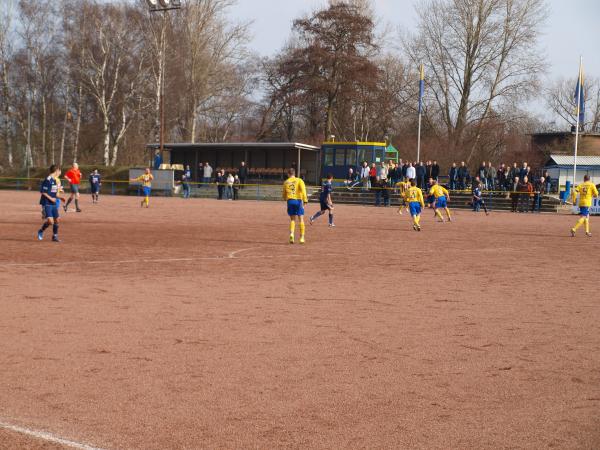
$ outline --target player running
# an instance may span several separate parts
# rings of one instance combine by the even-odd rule
[[[64,176],[69,181],[71,193],[67,202],[65,203],[64,208],[65,214],[68,210],[68,205],[75,199],[76,212],[80,212],[82,211],[79,206],[79,190],[82,174],[77,163],[73,163],[72,168],[67,171]]]
[[[447,189],[442,186],[434,179],[430,179],[430,183],[431,187],[429,191],[429,196],[434,198],[434,210],[435,216],[439,217],[440,222],[444,223],[444,219],[439,209],[443,208],[445,211],[449,222],[453,221],[452,220],[450,211],[447,205],[447,203],[450,199],[449,193]]]
[[[102,186],[101,180],[101,176],[98,171],[98,169],[94,169],[92,173],[90,174],[89,179],[91,194],[93,203],[98,203],[99,199],[99,195],[101,184]]]
[[[404,207],[408,213],[409,209],[408,203],[406,197],[408,191],[411,186],[409,179],[406,176],[403,181],[397,184],[400,190],[400,204],[397,213],[403,215],[402,210]]]
[[[590,177],[586,174],[584,177],[584,182],[575,188],[572,193],[573,203],[576,201],[577,194],[579,194],[579,213],[581,217],[571,230],[572,237],[575,237],[576,231],[581,225],[585,224],[585,229],[587,237],[591,237],[589,222],[589,218],[590,214],[589,209],[592,205],[593,198],[597,198],[599,194],[595,185],[590,182]]]
[[[309,223],[312,225],[315,220],[326,212],[329,211],[329,227],[335,227],[333,220],[333,204],[331,196],[333,189],[332,183],[333,179],[333,175],[329,173],[326,180],[322,184],[320,196],[320,211],[319,211],[309,218]]]
[[[39,241],[43,240],[43,235],[45,230],[52,225],[53,229],[53,234],[52,241],[56,242],[60,242],[58,237],[59,221],[59,209],[57,205],[57,199],[59,191],[59,186],[56,180],[60,174],[60,170],[56,165],[52,165],[49,169],[48,175],[42,183],[40,191],[41,195],[40,202],[43,212],[43,222],[42,227],[38,230],[37,237]]]
[[[141,207],[149,208],[149,198],[151,194],[151,189],[153,178],[150,168],[146,168],[144,174],[143,174],[136,178],[130,179],[130,181],[134,181],[141,182],[143,191],[144,198],[141,203]]]
[[[410,213],[413,220],[413,229],[416,231],[421,231],[420,222],[420,217],[422,209],[425,207],[423,195],[422,190],[416,186],[415,180],[411,178],[410,183],[410,187],[406,193],[406,200],[408,203]]]
[[[288,178],[283,184],[283,199],[287,201],[287,212],[290,218],[290,236],[289,240],[290,244],[294,244],[295,240],[295,229],[296,219],[298,219],[300,228],[300,244],[305,244],[305,238],[304,207],[308,202],[305,185],[302,179],[295,177],[295,169],[291,168],[287,170]]]

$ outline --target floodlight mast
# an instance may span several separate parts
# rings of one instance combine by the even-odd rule
[[[160,56],[162,60],[160,65],[161,69],[159,104],[160,125],[159,138],[160,155],[163,156],[164,150],[164,101],[165,69],[166,59],[165,55],[166,49],[164,30],[166,15],[166,11],[181,9],[181,0],[146,0],[149,7],[149,12],[164,12],[163,19],[163,23],[161,33],[161,49]]]

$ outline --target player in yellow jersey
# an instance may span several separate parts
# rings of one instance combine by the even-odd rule
[[[571,230],[571,235],[575,238],[576,231],[581,225],[585,224],[586,236],[591,237],[589,222],[589,214],[590,216],[589,208],[592,206],[593,198],[597,198],[599,194],[595,185],[590,180],[589,175],[584,175],[584,182],[575,188],[572,193],[573,202],[575,203],[577,195],[579,195],[579,202],[580,218],[573,228]]]
[[[406,199],[406,195],[408,190],[410,187],[410,181],[405,176],[404,180],[396,184],[397,188],[398,186],[400,190],[400,205],[398,209],[398,214],[402,215],[402,208],[406,208],[406,211],[410,210],[409,209],[408,203]]]
[[[141,203],[141,207],[149,207],[149,199],[151,192],[151,188],[153,179],[153,175],[151,173],[150,168],[146,168],[144,174],[136,178],[130,179],[130,181],[137,181],[142,183],[142,186],[144,198]]]
[[[424,207],[424,200],[422,190],[416,186],[415,180],[411,178],[410,184],[410,188],[406,192],[406,200],[408,203],[410,213],[413,220],[413,229],[416,231],[421,231],[420,222],[420,218],[421,212]]]
[[[288,178],[283,184],[283,199],[287,201],[287,212],[290,218],[290,223],[289,227],[290,231],[290,236],[289,240],[290,244],[293,244],[295,240],[295,232],[296,218],[299,222],[300,232],[300,243],[304,245],[305,241],[304,207],[308,202],[305,185],[302,179],[295,177],[295,169],[291,168],[287,171]]]
[[[452,220],[450,211],[446,203],[450,200],[449,192],[434,179],[430,179],[430,183],[431,187],[429,191],[429,195],[435,197],[434,210],[435,216],[439,217],[440,221],[444,223],[444,219],[439,209],[444,208],[449,222],[453,221]]]

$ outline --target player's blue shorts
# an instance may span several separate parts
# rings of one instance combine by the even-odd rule
[[[409,205],[409,209],[411,216],[416,216],[421,214],[421,204],[418,202],[410,202]]]
[[[586,217],[590,215],[589,208],[590,207],[586,207],[580,206],[579,209],[580,212],[578,213],[582,216],[586,216]]]
[[[445,196],[441,196],[437,198],[436,203],[436,208],[446,208],[447,206],[447,200]]]
[[[147,197],[151,195],[151,187],[145,186],[143,186],[142,191],[143,191],[143,195]]]
[[[44,205],[43,208],[44,217],[47,218],[52,218],[56,219],[59,218],[59,209],[57,205],[55,204],[51,204],[49,205]]]
[[[91,188],[91,193],[94,194],[95,194],[99,193],[100,187],[98,185],[92,184],[90,188]]]
[[[323,211],[327,210],[331,210],[331,208],[329,204],[328,204],[326,200],[320,200],[320,210]]]
[[[287,203],[287,212],[289,216],[303,216],[304,214],[304,208],[302,200],[288,200]]]

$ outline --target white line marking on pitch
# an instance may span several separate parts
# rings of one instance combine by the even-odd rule
[[[43,431],[39,431],[2,422],[0,422],[0,428],[12,431],[16,433],[27,435],[51,443],[64,445],[73,448],[84,450],[102,450],[100,448],[58,437],[50,433]]]
[[[48,267],[59,266],[82,265],[100,265],[146,263],[161,263],[184,262],[190,262],[208,260],[247,259],[266,259],[282,257],[289,257],[289,255],[262,255],[240,256],[235,256],[239,253],[255,249],[257,248],[248,248],[231,252],[224,256],[204,257],[173,258],[153,259],[134,259],[110,261],[76,261],[54,262],[32,263],[8,263],[0,264],[0,267]]]

